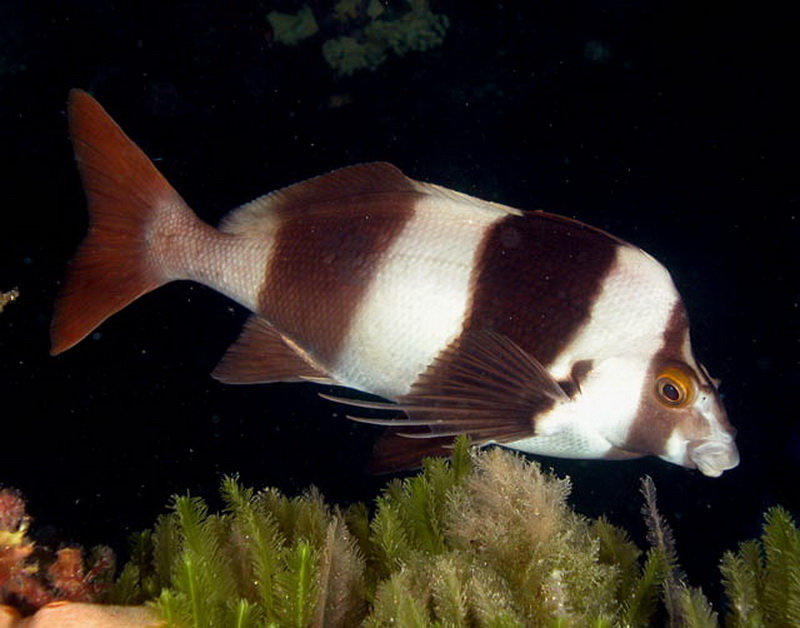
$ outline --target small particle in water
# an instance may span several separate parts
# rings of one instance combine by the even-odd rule
[[[583,54],[586,61],[595,64],[600,64],[607,63],[611,56],[609,48],[601,42],[596,40],[589,40],[584,46]]]

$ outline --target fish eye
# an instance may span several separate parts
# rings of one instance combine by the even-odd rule
[[[671,408],[681,408],[686,406],[693,399],[695,389],[692,377],[689,372],[682,368],[675,366],[668,366],[661,370],[656,379],[655,388],[657,397],[660,403],[665,406]]]

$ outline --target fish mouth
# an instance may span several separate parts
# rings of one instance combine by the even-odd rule
[[[730,440],[704,440],[691,442],[688,447],[688,458],[699,470],[704,475],[708,477],[718,477],[725,471],[736,467],[739,463],[739,453],[734,441]]]

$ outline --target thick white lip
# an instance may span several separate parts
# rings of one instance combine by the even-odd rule
[[[689,458],[703,474],[709,477],[718,477],[725,471],[736,467],[739,463],[739,454],[733,439],[717,440],[695,441],[689,444],[688,449]]]

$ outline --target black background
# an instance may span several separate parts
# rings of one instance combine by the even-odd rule
[[[622,463],[543,459],[544,465],[573,478],[572,502],[579,512],[626,526],[643,545],[638,478],[649,473],[659,490],[659,507],[673,526],[689,580],[716,597],[717,563],[723,551],[758,533],[764,508],[779,502],[800,515],[798,409],[798,271],[797,103],[788,98],[797,75],[789,18],[762,4],[675,2],[435,2],[432,7],[451,21],[442,47],[389,60],[374,71],[338,78],[321,57],[322,40],[348,30],[332,22],[332,2],[311,2],[323,33],[292,48],[273,43],[266,15],[271,9],[297,10],[299,3],[205,1],[12,2],[0,6],[0,290],[18,287],[22,296],[0,316],[0,485],[20,488],[28,499],[39,535],[58,542],[108,543],[123,552],[129,533],[150,526],[175,492],[202,495],[215,504],[221,474],[237,472],[248,486],[275,485],[291,495],[314,483],[331,502],[371,501],[384,481],[362,473],[376,434],[373,428],[349,423],[309,385],[225,387],[208,376],[247,314],[214,291],[181,282],[143,298],[100,327],[96,335],[60,357],[49,357],[48,328],[53,299],[66,264],[86,229],[84,201],[67,136],[65,102],[71,86],[90,90],[205,220],[215,224],[228,210],[265,192],[344,165],[371,160],[389,160],[414,177],[522,208],[542,208],[579,218],[639,245],[669,267],[690,311],[696,354],[722,382],[729,415],[738,430],[742,464],[717,480],[654,459]]]

